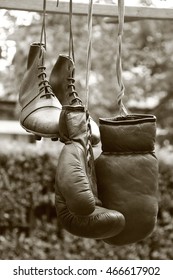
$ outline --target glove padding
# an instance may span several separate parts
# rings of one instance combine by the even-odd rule
[[[78,236],[83,237],[98,239],[108,238],[117,234],[123,229],[125,221],[123,215],[115,210],[111,210],[101,207],[101,203],[97,197],[97,192],[91,146],[88,141],[89,138],[87,126],[87,122],[88,116],[83,106],[68,106],[63,106],[63,107],[60,117],[59,127],[60,127],[60,138],[65,144],[60,154],[55,181],[55,189],[56,197],[55,202],[58,218],[64,228],[71,233]],[[90,148],[86,148],[88,144]]]
[[[154,151],[155,136],[156,131],[155,122],[156,120],[154,116],[148,115],[130,115],[125,118],[109,119],[100,119],[100,128],[102,147],[102,153],[95,161],[96,172],[98,191],[98,195],[102,202],[104,207],[111,209],[115,209],[124,215],[126,223],[124,229],[116,236],[103,240],[107,243],[117,245],[122,245],[136,242],[148,236],[153,231],[156,221],[158,209],[157,193],[158,183],[158,163],[153,151]]]

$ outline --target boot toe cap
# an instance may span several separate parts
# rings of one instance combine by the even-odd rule
[[[21,121],[21,124],[27,131],[39,136],[46,137],[58,137],[59,139],[59,118],[61,110],[62,109],[52,107],[52,108],[46,107],[48,108],[41,108],[37,110],[32,112],[26,117],[24,121]]]

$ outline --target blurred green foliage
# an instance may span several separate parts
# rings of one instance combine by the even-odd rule
[[[76,237],[63,230],[58,223],[54,203],[54,180],[60,148],[57,142],[57,147],[52,149],[35,146],[27,144],[21,146],[12,144],[1,146],[0,153],[0,253],[1,259],[64,259],[68,260],[73,259],[146,259],[173,259],[173,253],[172,247],[173,241],[173,223],[172,219],[173,209],[173,168],[160,160],[159,187],[159,209],[157,226],[151,236],[135,244],[117,247],[110,246],[102,241]]]

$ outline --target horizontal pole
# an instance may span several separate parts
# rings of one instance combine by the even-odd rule
[[[169,8],[161,8],[142,6],[125,6],[125,17],[129,18],[144,19],[173,19],[173,7]],[[2,9],[19,10],[37,12],[41,12],[43,5],[43,0],[0,0],[0,8]],[[93,15],[97,16],[108,17],[117,17],[118,11],[117,4],[112,4],[95,3],[93,6]],[[69,10],[69,0],[59,0],[59,6],[56,8],[57,0],[47,0],[47,13],[55,13],[68,14]],[[88,3],[83,3],[79,0],[78,3],[76,0],[73,4],[73,13],[77,15],[87,15],[88,11],[88,6],[89,0]]]

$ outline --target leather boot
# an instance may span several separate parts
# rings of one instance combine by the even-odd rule
[[[62,105],[73,105],[73,103],[77,101],[78,105],[82,105],[82,101],[79,97],[78,94],[75,89],[75,81],[74,77],[75,67],[73,60],[68,56],[64,55],[59,55],[59,56],[54,66],[50,75],[50,79],[49,81],[54,93]],[[93,146],[98,144],[100,140],[100,134],[99,129],[97,125],[91,117],[90,116],[91,134],[91,141]]]
[[[32,43],[30,47],[28,58],[27,67],[20,89],[19,96],[19,102],[21,106],[20,121],[21,126],[27,131],[35,135],[37,140],[39,140],[43,137],[52,138],[52,140],[59,138],[59,117],[61,110],[61,105],[58,100],[54,94],[50,85],[46,77],[46,67],[44,66],[45,54],[45,49],[44,44],[36,43]]]

